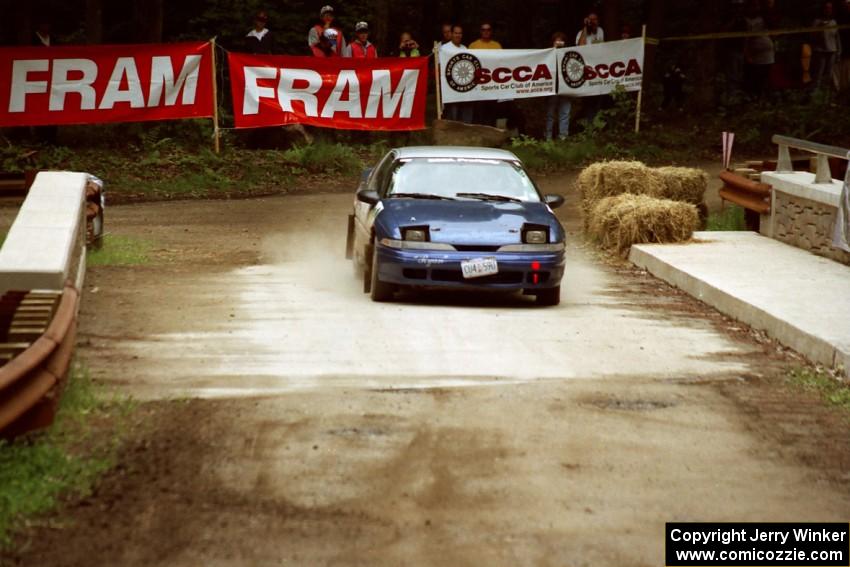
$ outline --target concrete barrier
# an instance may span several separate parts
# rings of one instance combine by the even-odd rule
[[[85,268],[86,213],[86,189],[87,177],[86,173],[61,172],[41,172],[37,176],[0,250],[0,294],[10,290],[63,290],[69,280],[77,289],[81,289]]]
[[[764,172],[761,176],[762,182],[771,185],[773,189],[770,219],[768,223],[763,223],[760,231],[763,235],[850,266],[850,254],[832,246],[832,233],[837,214],[843,183],[834,179],[829,182],[815,183],[815,174],[807,172]]]

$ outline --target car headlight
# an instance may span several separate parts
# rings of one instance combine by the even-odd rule
[[[528,244],[546,244],[548,237],[547,232],[542,230],[529,230],[525,232],[525,237],[524,241]]]
[[[408,241],[417,242],[427,242],[427,233],[425,229],[406,229],[404,232],[404,240]]]

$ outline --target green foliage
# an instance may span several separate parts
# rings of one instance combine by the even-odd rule
[[[149,262],[149,252],[152,246],[151,242],[124,236],[106,234],[103,239],[103,246],[99,249],[90,249],[87,254],[87,265],[92,266],[118,266],[141,265]]]
[[[709,214],[706,226],[706,230],[711,231],[741,231],[746,230],[746,226],[744,213],[744,209],[736,205],[731,205],[720,211]]]
[[[830,372],[820,367],[814,368],[800,368],[792,370],[788,375],[787,379],[792,383],[819,394],[824,401],[845,411],[850,411],[850,385],[838,377],[842,369],[837,373]]]
[[[352,147],[347,145],[319,142],[312,144],[295,147],[282,153],[282,159],[303,169],[310,173],[349,174],[357,174],[363,167],[363,163]]]
[[[607,145],[601,146],[591,137],[585,136],[578,136],[564,140],[541,141],[525,136],[521,136],[511,141],[510,149],[518,156],[529,170],[546,172],[561,169],[579,167],[585,163],[600,156],[610,153],[614,153],[616,149]]]
[[[133,143],[117,144],[109,150],[97,147],[36,146],[0,144],[0,158],[4,172],[20,172],[30,169],[55,169],[90,172],[105,180],[108,200],[144,199],[207,198],[256,195],[279,192],[293,183],[293,179],[299,176],[339,176],[356,175],[363,169],[364,159],[372,162],[389,149],[389,139],[380,139],[367,146],[320,141],[286,150],[244,149],[225,142],[221,154],[214,154],[208,142],[200,146],[185,142],[180,133],[173,137],[161,135],[167,130],[151,129],[141,131]]]
[[[74,365],[54,423],[47,431],[10,442],[0,441],[0,547],[10,547],[14,533],[34,517],[54,508],[63,496],[83,497],[89,494],[96,479],[114,464],[117,445],[117,436],[107,442],[94,443],[93,430],[88,424],[93,416],[105,417],[111,413],[126,414],[131,408],[129,404],[104,402],[99,399],[88,372],[83,366]]]

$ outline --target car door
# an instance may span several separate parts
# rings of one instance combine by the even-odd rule
[[[376,205],[371,205],[355,199],[354,210],[354,241],[353,250],[356,261],[364,266],[368,260],[367,250],[371,243],[371,232],[374,215],[379,212],[380,202]],[[380,192],[385,184],[386,176],[390,170],[396,158],[395,152],[390,151],[373,170],[365,185],[365,189]]]

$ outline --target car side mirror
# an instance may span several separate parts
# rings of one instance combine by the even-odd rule
[[[376,204],[380,201],[380,197],[377,191],[371,190],[362,190],[357,192],[356,197],[358,201],[372,205]]]
[[[548,194],[544,196],[544,201],[549,207],[553,209],[562,206],[565,202],[564,196],[553,194]]]

